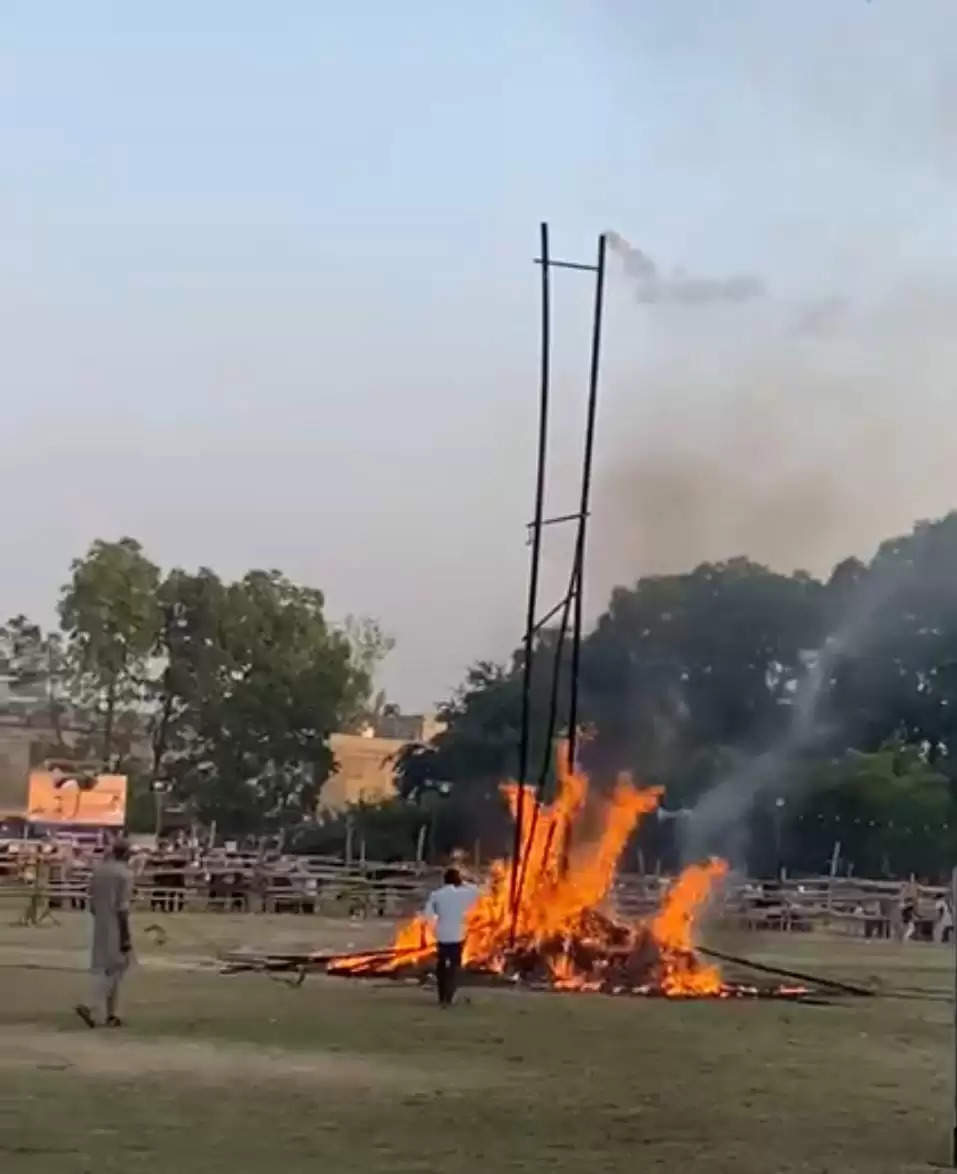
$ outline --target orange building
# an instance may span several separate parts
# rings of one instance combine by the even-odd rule
[[[362,734],[335,733],[330,736],[329,745],[335,757],[338,769],[323,783],[318,804],[320,812],[335,812],[357,802],[376,803],[392,798],[396,794],[393,757],[406,743],[406,739],[369,736]]]

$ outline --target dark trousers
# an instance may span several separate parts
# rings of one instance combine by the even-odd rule
[[[455,995],[462,958],[462,943],[441,943],[437,944],[437,956],[436,971],[439,1005],[451,1005]]]

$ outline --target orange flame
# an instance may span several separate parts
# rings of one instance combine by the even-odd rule
[[[690,944],[693,920],[727,866],[716,860],[685,870],[671,888],[662,911],[647,925],[621,922],[600,909],[612,886],[620,854],[641,817],[656,809],[662,788],[637,788],[626,775],[620,776],[610,797],[601,802],[597,834],[573,842],[572,831],[585,812],[590,791],[587,776],[568,767],[564,753],[558,753],[558,787],[553,803],[536,807],[534,788],[526,787],[520,864],[500,859],[493,863],[484,886],[467,919],[463,963],[498,972],[521,970],[524,958],[546,969],[550,984],[561,989],[599,989],[612,959],[624,959],[651,944],[658,990],[672,996],[719,994],[722,984],[717,970],[700,964]],[[335,972],[386,972],[429,960],[436,946],[430,922],[421,915],[399,927],[391,955],[360,955],[336,960]],[[514,782],[502,787],[514,819],[517,813],[519,788]],[[519,898],[515,911],[512,906],[513,881]]]
[[[650,924],[651,932],[660,949],[665,965],[661,983],[664,993],[672,995],[704,995],[720,993],[721,977],[718,968],[700,965],[693,951],[692,932],[696,916],[710,897],[715,885],[727,872],[727,863],[715,857],[702,864],[690,866],[683,871],[670,888],[663,908]]]

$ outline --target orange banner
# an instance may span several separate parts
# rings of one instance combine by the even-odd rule
[[[99,775],[91,788],[85,789],[67,776],[55,776],[48,771],[35,770],[29,774],[27,821],[33,823],[60,824],[76,824],[99,827],[122,827],[125,822],[127,791],[127,777],[118,775]]]

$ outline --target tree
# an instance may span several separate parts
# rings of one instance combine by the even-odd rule
[[[849,752],[812,770],[808,788],[789,806],[788,859],[792,866],[815,872],[824,871],[835,841],[840,841],[842,858],[852,861],[858,875],[906,875],[912,872],[927,878],[943,876],[952,865],[957,844],[957,812],[947,778],[929,764],[918,750],[897,742],[872,753]]]
[[[353,852],[357,854],[364,844],[366,860],[383,862],[414,859],[421,827],[427,825],[427,818],[418,807],[396,798],[378,803],[356,803],[324,822],[303,826],[287,839],[287,845],[294,852],[342,855],[350,838]]]
[[[396,761],[397,784],[403,797],[418,799],[441,784],[476,785],[491,793],[499,782],[516,773],[521,704],[521,675],[516,662],[509,668],[482,660],[468,670],[465,683],[438,714],[445,727],[429,744],[413,743],[401,750]]]
[[[801,572],[786,577],[742,558],[701,566],[687,574],[646,577],[629,589],[617,588],[583,647],[581,714],[598,734],[582,748],[583,763],[598,783],[627,767],[644,781],[665,784],[669,809],[692,807],[719,782],[730,797],[740,773],[742,841],[752,844],[755,866],[774,871],[781,824],[799,817],[806,787],[813,787],[816,827],[837,819],[858,830],[854,856],[877,870],[887,858],[897,872],[920,861],[941,862],[951,851],[943,806],[957,780],[957,513],[884,543],[870,564],[847,558],[824,584]],[[476,665],[443,712],[448,728],[428,745],[409,746],[399,758],[399,781],[403,794],[416,799],[449,782],[454,795],[493,797],[497,780],[515,774],[521,709],[521,656],[517,653],[509,666]],[[556,636],[543,632],[532,692],[533,747],[529,777],[537,776]],[[825,844],[794,840],[794,865],[819,869],[834,837]],[[667,849],[677,825],[664,824],[660,833],[645,828],[657,854]],[[901,842],[885,831],[893,826],[932,829]],[[772,774],[768,785],[757,786],[752,765]],[[567,713],[560,705],[554,733],[562,734]],[[783,809],[777,807],[779,780],[788,797]],[[887,745],[896,746],[890,770]],[[854,812],[839,810],[853,798]],[[846,756],[851,747],[865,758]]]
[[[421,804],[438,795],[443,796],[432,829],[441,826],[444,836],[470,825],[486,844],[502,842],[507,823],[499,789],[500,783],[518,777],[523,688],[523,650],[517,650],[508,666],[481,660],[468,670],[465,682],[438,714],[445,728],[428,743],[411,743],[396,755],[396,777],[400,795]],[[530,686],[530,734],[525,778],[530,785],[543,785],[546,801],[550,796],[554,770],[554,740],[567,732],[569,646],[566,642],[560,663],[555,713],[551,714],[558,638],[556,629],[545,629],[536,640]]]
[[[848,744],[872,751],[892,736],[924,748],[930,761],[947,774],[957,773],[957,592],[957,513],[951,513],[936,523],[918,523],[911,534],[885,541],[868,567],[855,567],[853,603],[867,606],[867,622],[856,633],[834,673],[833,710]],[[846,580],[848,567],[842,563],[828,588],[835,594],[847,586],[835,582],[840,571]]]
[[[944,860],[951,851],[949,803],[957,787],[957,521],[957,512],[884,542],[870,563],[847,558],[824,584],[801,572],[783,576],[743,558],[703,565],[685,574],[644,577],[631,588],[618,587],[582,648],[580,720],[598,734],[580,741],[582,760],[598,785],[628,767],[643,781],[665,784],[670,809],[695,806],[706,793],[722,803],[750,764],[772,764],[771,785],[737,787],[753,844],[773,844],[786,830],[796,863],[819,868],[822,845],[796,824],[852,821],[854,859],[875,869]],[[255,571],[230,584],[210,570],[159,572],[133,538],[97,543],[74,565],[60,602],[62,638],[18,615],[0,629],[0,671],[47,712],[58,752],[64,750],[63,713],[91,715],[89,737],[68,731],[72,748],[89,757],[93,735],[106,761],[121,751],[146,801],[151,783],[168,778],[196,815],[235,833],[289,826],[311,816],[318,788],[334,767],[327,740],[332,729],[355,728],[388,712],[385,694],[374,692],[375,671],[394,643],[374,619],[350,617],[339,628],[326,623],[321,592],[294,584],[278,572]],[[401,828],[425,817],[436,843],[475,828],[499,839],[498,782],[517,775],[524,678],[521,649],[505,664],[477,663],[441,712],[446,729],[428,744],[407,746],[396,759],[403,809],[381,815]],[[530,740],[525,779],[549,785],[554,739],[568,732],[568,643],[559,659],[555,628],[538,633],[530,685]],[[891,824],[929,830],[930,840],[901,842],[886,833]],[[790,780],[786,809],[767,807],[779,777]],[[680,821],[664,822],[653,850],[666,852]],[[796,736],[810,694],[813,737]]]
[[[127,537],[116,542],[94,541],[85,557],[73,561],[71,581],[62,590],[59,611],[67,642],[66,650],[79,700],[102,721],[101,747],[104,764],[112,759],[118,718],[122,710],[134,710],[144,702],[148,689],[148,660],[155,645],[159,620],[157,601],[159,570],[144,554],[138,541]]]
[[[356,616],[351,614],[346,616],[342,626],[350,648],[350,665],[354,680],[357,697],[354,712],[344,715],[342,728],[347,731],[357,731],[369,723],[374,724],[384,711],[387,705],[385,692],[381,690],[373,695],[374,682],[378,668],[395,646],[395,638],[386,634],[377,620],[368,616]]]
[[[209,571],[192,577],[176,571],[163,585],[164,621],[160,629],[164,667],[154,741],[155,769],[173,780],[178,794],[189,801],[198,816],[236,834],[297,824],[314,813],[320,786],[334,766],[327,738],[367,690],[367,678],[355,669],[348,637],[325,624],[322,592],[295,585],[278,572],[252,571],[237,583],[224,585]]]
[[[44,633],[41,627],[21,614],[12,618],[0,628],[0,671],[7,675],[14,690],[27,696],[38,710],[42,711],[53,732],[56,746],[63,748],[62,720],[64,707],[63,691],[65,666],[62,636],[57,632]]]
[[[594,721],[599,735],[589,754],[598,769],[616,770],[628,765],[644,777],[662,781],[703,748],[721,746],[758,751],[780,734],[796,684],[803,674],[802,651],[815,648],[823,637],[823,586],[803,573],[785,577],[742,558],[723,563],[702,565],[690,574],[647,577],[630,590],[618,587],[583,649],[582,676],[586,716]]]
[[[202,568],[193,575],[176,568],[168,574],[158,589],[159,622],[152,656],[161,668],[153,684],[148,727],[151,749],[151,779],[154,784],[163,777],[171,760],[186,759],[198,752],[198,722],[201,712],[209,719],[214,697],[219,697],[228,685],[230,666],[223,638],[228,594],[227,589],[216,574],[207,568]]]

